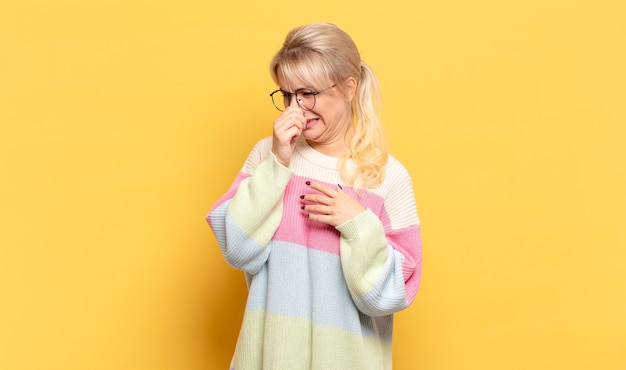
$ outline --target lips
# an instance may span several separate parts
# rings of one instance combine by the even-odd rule
[[[319,119],[320,118],[314,118],[312,119],[307,119],[306,124],[306,129],[308,129],[314,126],[318,123]]]

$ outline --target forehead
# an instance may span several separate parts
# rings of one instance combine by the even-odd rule
[[[312,84],[304,82],[305,81],[299,80],[295,80],[297,81],[291,81],[284,83],[280,82],[280,88],[282,91],[289,92],[295,92],[296,90],[303,89],[308,89],[315,90],[315,88]]]
[[[290,91],[292,92],[298,89],[307,88],[314,90],[320,89],[331,81],[319,68],[302,65],[288,65],[278,67],[277,72],[277,76],[280,88],[285,91]]]
[[[313,82],[309,82],[299,79],[284,81],[280,81],[279,86],[282,91],[287,92],[294,92],[300,89],[307,89],[317,91],[324,89],[325,86],[330,84],[330,82],[319,82],[317,83]]]

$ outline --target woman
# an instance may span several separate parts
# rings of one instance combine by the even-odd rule
[[[273,124],[273,135],[257,143],[230,189],[210,210],[207,216],[227,263],[245,272],[249,289],[246,309],[231,368],[236,370],[353,369],[391,369],[393,314],[407,307],[414,299],[421,279],[421,238],[411,179],[405,168],[387,152],[377,112],[378,83],[371,69],[363,62],[353,41],[344,31],[331,24],[312,24],[292,30],[271,63],[271,74],[279,89],[270,94],[274,104],[281,112]]]

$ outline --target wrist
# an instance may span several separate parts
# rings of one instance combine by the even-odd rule
[[[285,161],[272,149],[271,153],[274,159],[278,164],[288,168],[290,163],[289,161]]]

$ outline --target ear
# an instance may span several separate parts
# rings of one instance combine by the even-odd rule
[[[350,77],[346,79],[346,85],[347,89],[346,94],[346,99],[351,102],[354,98],[358,85],[357,81],[354,77]]]

